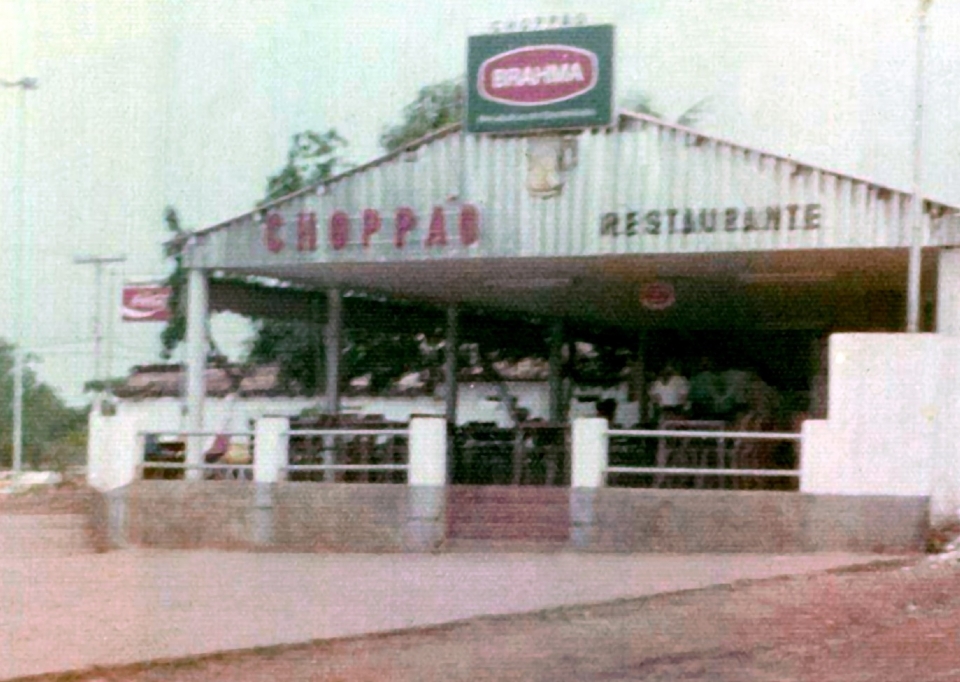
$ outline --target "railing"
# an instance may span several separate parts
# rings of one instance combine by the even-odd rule
[[[525,422],[513,428],[501,428],[493,424],[469,424],[458,428],[455,433],[453,482],[459,484],[482,485],[532,485],[561,486],[569,484],[569,429],[567,425],[544,422]]]
[[[799,481],[799,433],[738,430],[727,430],[723,422],[678,421],[664,424],[664,429],[611,429],[609,433],[608,466],[604,469],[607,484],[630,487],[673,487],[753,489],[797,489]]]
[[[139,448],[142,458],[138,466],[138,479],[182,479],[187,471],[200,470],[205,480],[253,480],[254,435],[252,431],[199,431],[195,432],[179,431],[144,431],[137,434]],[[204,453],[206,462],[201,463],[186,463],[187,444],[191,438],[214,439]],[[172,437],[176,440],[161,441],[160,437]],[[244,439],[244,443],[237,443],[237,439]]]
[[[290,481],[358,482],[373,483],[405,483],[408,469],[409,456],[408,447],[408,429],[404,428],[343,428],[291,429],[285,434],[289,443],[289,463],[280,469]]]

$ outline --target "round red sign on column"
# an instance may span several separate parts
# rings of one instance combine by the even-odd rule
[[[641,288],[639,297],[641,304],[646,308],[650,310],[663,310],[672,306],[676,302],[676,297],[674,288],[670,283],[661,281],[645,283]]]

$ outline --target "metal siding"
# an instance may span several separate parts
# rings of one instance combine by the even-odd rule
[[[581,256],[634,253],[689,253],[831,248],[906,247],[909,234],[909,195],[797,164],[785,159],[650,122],[633,122],[621,131],[585,131],[575,136],[576,164],[564,172],[565,184],[559,197],[544,199],[531,196],[527,189],[527,137],[470,136],[452,132],[418,147],[415,159],[404,153],[335,180],[318,193],[310,191],[281,202],[264,212],[247,214],[203,234],[196,258],[207,267],[246,268],[306,262],[399,261],[441,258]],[[466,249],[459,244],[458,210],[463,201],[480,208],[480,243]],[[296,250],[297,213],[316,211],[319,244],[315,253]],[[419,220],[404,249],[394,247],[394,215],[398,206],[413,207]],[[743,231],[744,209],[754,209],[762,225],[767,206],[781,207],[784,222],[780,230]],[[799,222],[807,203],[821,204],[820,230],[787,229],[787,206],[797,204]],[[345,210],[351,218],[349,245],[337,252],[329,242],[329,220],[334,210]],[[448,243],[444,249],[424,247],[433,206],[444,206]],[[287,247],[277,255],[266,250],[263,221],[270,211],[280,213],[285,221],[280,235]],[[701,209],[718,211],[714,232],[683,233],[684,209],[691,209],[697,226]],[[367,250],[360,244],[362,209],[378,209],[383,225]],[[924,244],[952,243],[953,230],[932,230],[930,216],[925,216]],[[620,220],[617,236],[600,235],[601,217],[615,211]],[[647,234],[644,218],[651,209],[661,211],[662,227],[659,235]],[[739,210],[738,231],[724,230],[724,210]],[[628,237],[624,229],[627,212],[638,212],[638,233]],[[676,210],[674,232],[669,231],[666,210]]]

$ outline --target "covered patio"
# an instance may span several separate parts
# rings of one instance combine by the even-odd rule
[[[743,535],[718,535],[718,546],[741,552],[760,537],[785,547],[915,546],[932,508],[941,513],[960,497],[960,476],[939,444],[954,430],[946,416],[911,450],[930,401],[953,390],[938,382],[922,382],[909,391],[898,390],[924,365],[953,369],[953,335],[960,332],[960,259],[952,249],[960,236],[955,207],[926,200],[920,226],[910,225],[910,194],[642,116],[624,113],[613,128],[524,135],[467,135],[454,125],[390,155],[266,206],[192,234],[184,251],[189,272],[186,457],[180,466],[189,485],[202,485],[209,426],[204,416],[207,314],[215,309],[313,319],[326,355],[322,424],[294,426],[289,421],[263,418],[252,433],[251,491],[266,514],[250,533],[270,544],[284,497],[309,484],[321,498],[331,493],[326,485],[289,481],[292,473],[312,472],[323,482],[344,481],[356,470],[405,484],[362,493],[374,510],[384,494],[399,526],[389,533],[389,547],[427,549],[454,540],[532,537],[510,520],[524,519],[547,534],[540,539],[580,548],[689,550],[708,540],[707,520],[723,509],[744,521]],[[518,424],[505,477],[481,480],[452,427],[458,423],[458,349],[464,320],[480,313],[514,321],[515,334],[539,330],[548,344],[548,410],[537,424]],[[443,408],[380,432],[338,423],[341,403],[339,370],[344,317],[362,314],[371,325],[406,313],[439,316],[445,326]],[[714,356],[729,364],[748,361],[800,396],[792,420],[743,429],[740,422],[656,421],[648,407],[648,382],[666,363]],[[631,354],[620,403],[636,402],[633,413],[574,415],[564,363],[572,342],[607,334],[625,339]],[[346,438],[407,438],[405,461],[337,462],[337,443]],[[937,333],[904,335],[910,249],[920,249],[921,329]],[[737,455],[745,441],[788,442],[794,453],[780,463]],[[528,470],[525,427],[532,443],[552,428],[535,477]],[[307,463],[292,461],[293,441],[311,437],[322,453]],[[143,460],[132,457],[115,482],[128,485]],[[493,529],[473,522],[492,509],[507,520]],[[696,490],[618,490],[640,484]],[[679,451],[662,447],[671,438],[695,445]],[[857,399],[865,374],[878,384]],[[861,434],[880,432],[868,453]],[[135,493],[153,498],[154,492],[139,483]]]

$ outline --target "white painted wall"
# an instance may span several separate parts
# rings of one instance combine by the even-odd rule
[[[834,334],[830,339],[829,356],[830,368],[828,420],[808,421],[804,426],[801,487],[802,492],[827,494],[931,496],[931,516],[935,520],[955,518],[960,505],[960,342],[960,337],[937,334]]]
[[[115,417],[92,415],[90,422],[89,456],[91,483],[105,490],[129,483],[143,450],[142,443],[136,441],[136,434],[142,432],[178,434],[188,430],[182,400],[175,398],[117,401]],[[252,431],[257,420],[266,417],[294,417],[309,409],[322,408],[325,403],[323,396],[312,398],[247,398],[232,401],[224,398],[207,398],[204,407],[204,431],[219,432]],[[408,422],[413,415],[445,416],[445,406],[443,396],[420,396],[416,397],[345,397],[342,402],[343,411],[358,414],[379,414],[392,421]],[[484,382],[460,384],[458,403],[458,424],[480,421],[494,422],[503,427],[510,426],[510,419],[500,400],[496,385]],[[527,409],[531,418],[547,419],[549,415],[549,388],[547,382],[506,382],[506,391],[517,399],[518,406]],[[634,425],[638,418],[637,404],[626,402],[626,386],[601,389],[580,388],[576,394],[618,399],[619,406],[616,422],[626,425]],[[596,402],[579,402],[576,397],[571,403],[571,419],[596,416]],[[203,450],[213,442],[213,435],[204,439]]]
[[[89,422],[87,481],[96,490],[107,491],[125,486],[133,481],[142,450],[142,445],[138,440],[139,421],[136,416],[129,417],[105,416],[91,411]]]

